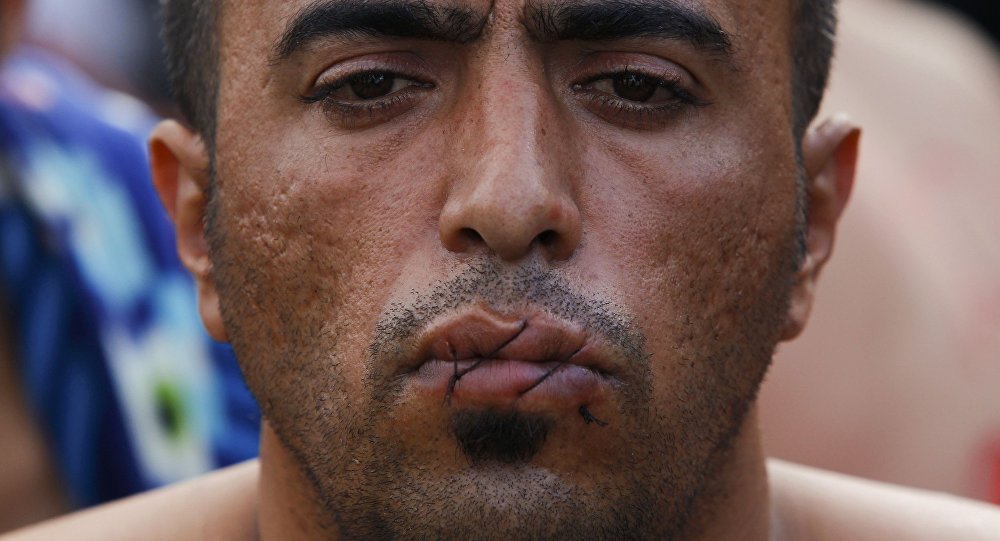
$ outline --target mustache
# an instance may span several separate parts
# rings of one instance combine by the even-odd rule
[[[490,258],[472,263],[452,278],[438,282],[426,292],[419,292],[409,301],[391,303],[377,321],[373,341],[369,347],[370,373],[388,366],[396,366],[415,345],[422,331],[438,318],[458,309],[474,305],[484,305],[498,314],[540,309],[566,321],[582,325],[589,333],[602,336],[623,358],[639,361],[648,359],[645,337],[624,310],[608,300],[595,295],[578,292],[562,275],[535,261],[513,267]]]

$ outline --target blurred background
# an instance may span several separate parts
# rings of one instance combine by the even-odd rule
[[[157,0],[0,0],[0,289],[0,488],[0,531],[181,480],[256,456],[260,416],[228,347],[211,341],[200,326],[192,281],[177,259],[172,227],[151,185],[146,146],[148,134],[159,118],[172,113],[158,41]]]
[[[0,454],[14,458],[0,462],[0,530],[181,479],[255,454],[257,414],[226,348],[209,343],[198,328],[191,289],[172,253],[172,236],[144,172],[144,139],[157,117],[173,114],[158,41],[157,0],[0,0],[3,43],[10,44],[2,85],[0,185],[0,292],[4,292],[0,339]],[[832,470],[1000,503],[1000,211],[1000,11],[995,0],[842,0],[839,48],[823,116],[843,110],[865,127],[858,178],[833,258],[821,281],[812,321],[800,340],[781,346],[762,393],[760,408],[766,447],[771,455]],[[43,311],[38,291],[51,291],[53,310]],[[71,314],[54,332],[53,314]],[[133,266],[152,270],[129,274]],[[122,294],[122,280],[134,286]]]
[[[892,0],[842,0],[837,57],[820,117],[845,111],[863,127],[857,180],[837,236],[833,257],[820,280],[813,315],[801,338],[780,346],[760,399],[764,437],[770,455],[856,475],[1000,502],[1000,166],[1000,60],[997,52],[1000,5],[995,0],[943,2]]]
[[[102,85],[137,96],[160,112],[167,111],[170,105],[169,91],[159,35],[159,0],[29,0],[26,23],[26,39],[70,59]]]

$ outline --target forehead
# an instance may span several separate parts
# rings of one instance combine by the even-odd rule
[[[716,21],[735,45],[735,51],[744,63],[755,64],[776,52],[785,54],[787,60],[793,0],[662,0],[664,4],[674,5],[694,13],[703,14]],[[220,21],[222,63],[235,59],[242,63],[253,58],[272,59],[281,47],[281,41],[302,14],[317,6],[345,3],[353,0],[224,0]],[[472,20],[484,22],[481,34],[484,38],[529,37],[535,17],[540,12],[582,4],[585,0],[374,0],[376,4],[414,3],[449,16],[457,12],[467,14]],[[629,3],[615,0],[586,0],[588,4],[604,4],[613,9],[627,10]]]

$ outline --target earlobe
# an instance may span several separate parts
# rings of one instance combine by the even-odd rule
[[[205,234],[205,218],[207,207],[207,194],[209,179],[209,158],[202,138],[176,121],[167,120],[160,123],[154,130],[150,138],[150,157],[153,181],[162,203],[174,224],[178,254],[181,261],[194,278],[197,288],[200,315],[209,334],[218,341],[228,341],[221,315],[218,296],[212,274],[212,264]]]
[[[797,336],[804,328],[813,304],[816,284],[820,273],[832,253],[837,225],[853,188],[861,130],[844,116],[836,116],[809,131],[802,141],[802,148],[807,186],[809,190],[806,223],[806,241],[805,252],[791,296],[788,315],[782,339],[789,340]]]

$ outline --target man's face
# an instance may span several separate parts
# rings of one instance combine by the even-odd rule
[[[209,238],[225,328],[269,423],[309,478],[331,521],[349,537],[667,537],[677,533],[715,473],[739,451],[739,432],[783,326],[796,267],[801,225],[789,90],[789,6],[785,1],[637,1],[504,0],[275,2],[227,2],[223,11],[215,189]]]

